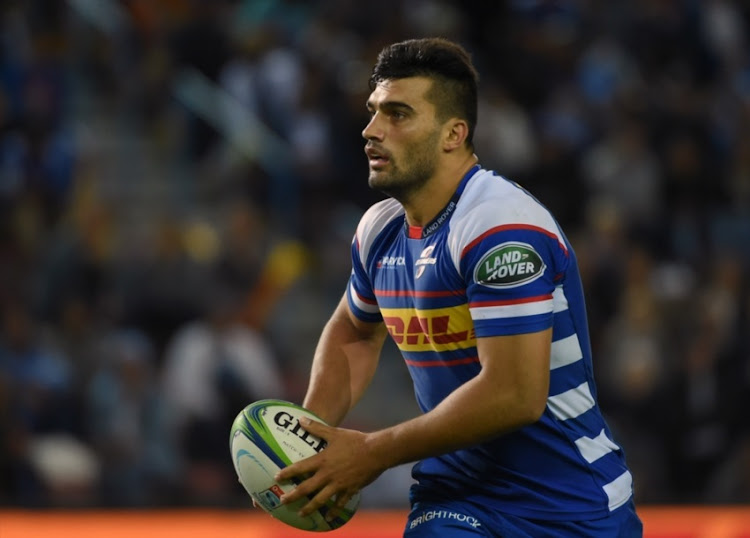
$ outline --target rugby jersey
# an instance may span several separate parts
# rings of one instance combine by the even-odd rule
[[[536,332],[552,327],[549,394],[544,414],[538,422],[472,447],[418,462],[413,469],[416,495],[440,494],[449,498],[461,498],[524,517],[559,519],[600,517],[626,503],[632,497],[632,479],[620,447],[614,441],[597,403],[583,292],[575,256],[569,242],[548,210],[520,186],[477,165],[465,175],[449,204],[430,224],[420,228],[407,225],[402,205],[392,198],[376,203],[362,217],[352,243],[353,267],[347,290],[349,307],[361,321],[383,321],[402,355],[411,375],[418,404],[425,413],[481,370],[476,347],[476,338]]]

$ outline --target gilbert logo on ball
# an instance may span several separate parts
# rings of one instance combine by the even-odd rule
[[[324,422],[311,412],[293,403],[280,400],[261,400],[247,406],[237,415],[231,428],[229,441],[231,457],[240,482],[258,506],[275,518],[298,529],[321,532],[336,529],[349,521],[356,511],[360,502],[360,494],[355,495],[332,521],[326,521],[325,517],[333,507],[333,500],[309,516],[301,517],[297,513],[310,499],[304,498],[289,505],[282,505],[280,499],[283,494],[292,491],[297,485],[292,482],[277,483],[273,478],[279,470],[295,462],[314,455],[325,448],[325,441],[312,435],[301,427],[298,419],[306,417],[319,422]]]

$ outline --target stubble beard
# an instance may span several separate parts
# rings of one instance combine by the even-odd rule
[[[410,156],[412,162],[409,167],[404,169],[400,168],[392,156],[388,163],[388,170],[384,171],[370,170],[368,181],[370,187],[392,197],[402,203],[408,203],[429,181],[435,173],[437,160],[437,156],[435,151],[438,134],[435,133],[424,140],[407,148],[402,154]]]

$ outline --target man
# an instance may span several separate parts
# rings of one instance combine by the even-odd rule
[[[597,406],[582,288],[573,250],[551,214],[521,187],[479,166],[471,141],[477,119],[477,74],[466,51],[452,42],[434,38],[399,42],[381,51],[371,77],[370,120],[363,133],[369,165],[369,185],[391,196],[369,208],[359,223],[352,246],[353,267],[347,291],[323,331],[313,360],[310,383],[303,405],[336,426],[361,397],[375,371],[383,343],[388,332],[400,349],[413,379],[421,416],[379,431],[367,433],[307,422],[302,426],[328,442],[325,451],[281,470],[277,480],[303,479],[282,501],[289,503],[309,494],[305,515],[334,497],[339,507],[388,468],[414,460],[411,511],[404,536],[487,536],[520,537],[563,536],[642,536],[642,527],[632,503],[632,476]]]

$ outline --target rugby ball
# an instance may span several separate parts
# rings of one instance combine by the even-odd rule
[[[356,494],[332,521],[326,521],[326,514],[334,507],[334,500],[329,501],[325,506],[305,517],[298,516],[298,512],[310,499],[305,497],[289,505],[281,505],[280,496],[294,489],[299,482],[285,481],[278,484],[273,478],[279,470],[293,463],[314,455],[325,448],[325,441],[312,435],[301,427],[298,419],[306,417],[319,422],[324,422],[314,414],[302,407],[287,401],[267,399],[252,403],[238,413],[231,428],[229,441],[231,457],[240,483],[258,506],[275,518],[295,528],[311,531],[325,532],[339,528],[350,520],[360,505],[360,493]]]

